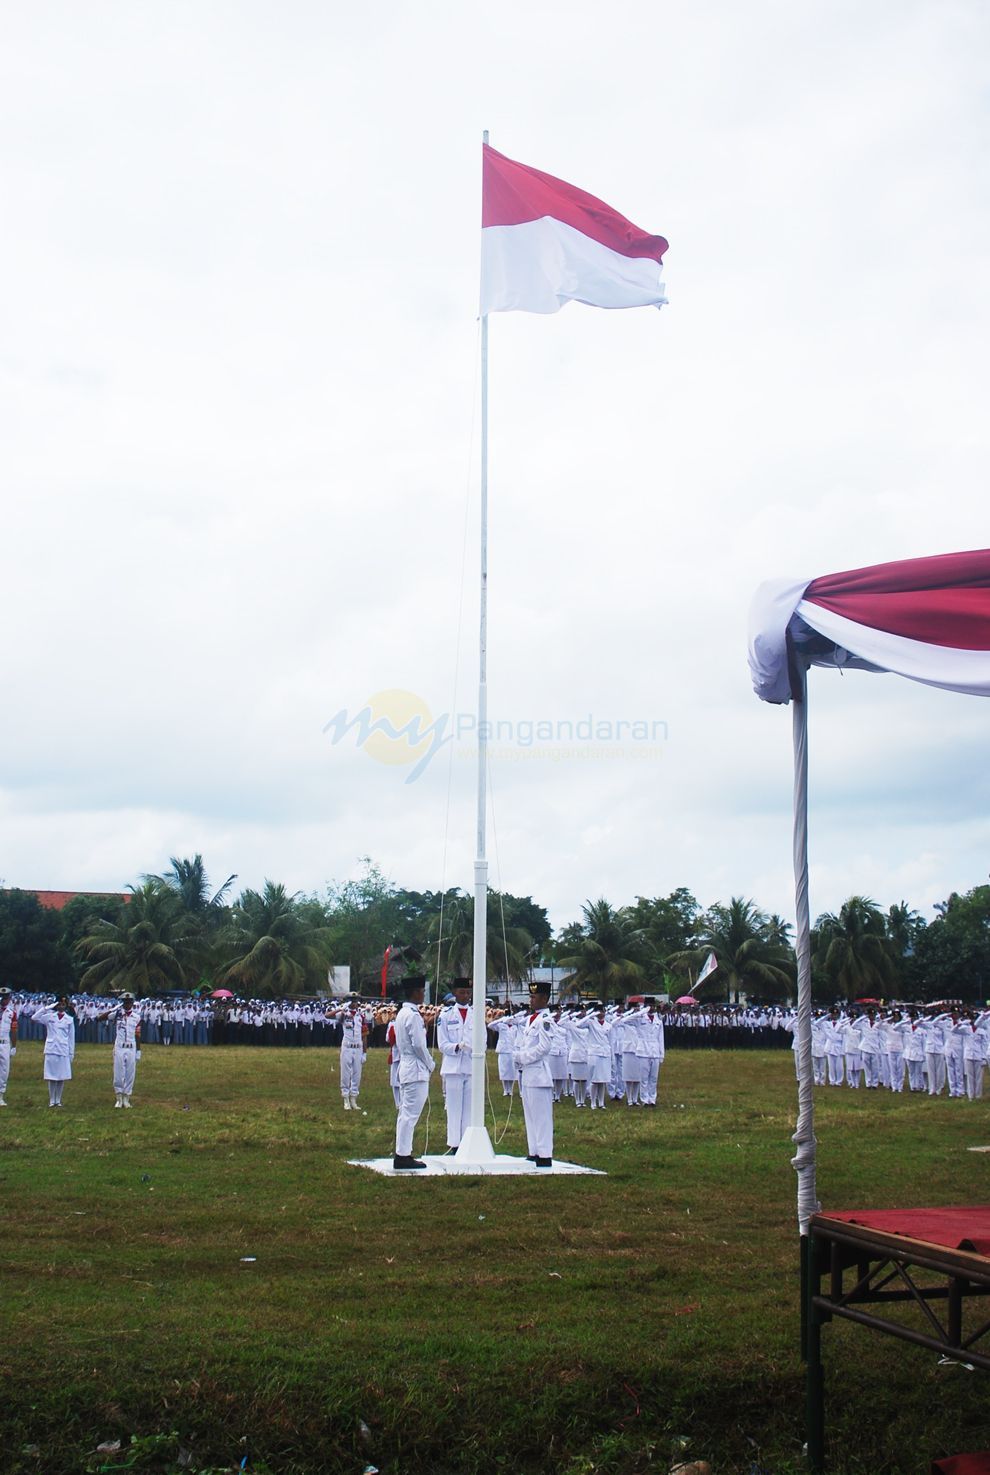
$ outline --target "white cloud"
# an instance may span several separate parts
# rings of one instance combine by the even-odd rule
[[[448,826],[445,754],[417,782],[322,734],[332,715],[390,687],[416,691],[434,712],[473,707],[475,676],[479,141],[487,125],[497,147],[595,191],[668,240],[669,310],[611,315],[572,307],[550,321],[506,314],[492,322],[491,707],[500,716],[664,718],[670,735],[657,759],[494,762],[501,883],[546,903],[563,924],[589,895],[621,900],[686,884],[705,902],[739,893],[789,912],[789,714],[757,706],[744,669],[745,607],[761,579],[985,544],[987,116],[981,63],[990,23],[981,4],[632,5],[602,31],[600,7],[511,1],[485,17],[468,7],[158,3],[90,9],[44,0],[0,18],[0,173],[7,210],[0,387],[6,499],[0,582],[8,720],[0,742],[7,883],[112,889],[197,849],[214,872],[317,889],[370,853],[402,885],[470,884],[474,826],[471,759],[454,760]],[[814,675],[812,698],[813,909],[833,908],[852,890],[925,906],[987,872],[984,708],[891,681]]]

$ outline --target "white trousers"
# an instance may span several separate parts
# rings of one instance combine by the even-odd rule
[[[944,1090],[946,1075],[945,1056],[940,1052],[926,1052],[926,1064],[928,1079],[928,1091],[930,1095],[939,1095]]]
[[[945,1057],[949,1092],[949,1096],[958,1098],[965,1094],[964,1085],[964,1076],[962,1055],[948,1052]]]
[[[829,1053],[827,1057],[828,1083],[833,1086],[841,1085],[843,1081],[844,1063],[844,1057],[840,1054]]]
[[[115,1046],[113,1054],[113,1086],[115,1093],[130,1096],[133,1091],[136,1069],[136,1051],[133,1047],[127,1048]]]
[[[875,1088],[879,1086],[881,1079],[880,1061],[881,1057],[875,1053],[863,1053],[862,1058],[866,1088]]]
[[[861,1054],[857,1052],[846,1052],[845,1059],[846,1085],[857,1090],[860,1084],[860,1078],[863,1072],[863,1063]]]
[[[471,1076],[465,1072],[442,1077],[445,1083],[445,1100],[447,1124],[447,1147],[458,1147],[470,1121]]]
[[[342,1096],[357,1097],[360,1088],[362,1069],[362,1049],[358,1046],[343,1045],[340,1050],[340,1083]]]
[[[521,1092],[527,1135],[528,1152],[531,1157],[552,1158],[553,1152],[553,1089],[546,1086],[526,1086],[524,1071]]]
[[[10,1061],[10,1044],[6,1041],[0,1044],[0,1098],[4,1095],[9,1075]]]
[[[651,1105],[655,1105],[657,1100],[657,1093],[660,1059],[651,1057],[646,1062],[646,1068],[641,1089],[641,1099]]]
[[[910,1089],[915,1092],[924,1090],[924,1060],[909,1059],[907,1062],[908,1080]]]
[[[985,1062],[981,1060],[963,1059],[966,1096],[970,1099],[981,1099],[983,1095],[983,1074],[985,1066]]]
[[[429,1080],[401,1083],[399,1087],[399,1096],[400,1104],[397,1118],[395,1155],[402,1157],[412,1156],[413,1135],[428,1096]]]

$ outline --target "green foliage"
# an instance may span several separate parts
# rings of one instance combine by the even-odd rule
[[[190,976],[186,965],[193,962],[185,914],[175,893],[157,878],[148,878],[139,889],[131,888],[131,900],[119,909],[116,920],[99,920],[77,946],[78,953],[88,964],[80,978],[80,985],[85,992],[95,992],[126,989],[140,997],[186,986]]]
[[[315,919],[312,904],[289,895],[283,885],[267,880],[262,893],[246,889],[233,908],[229,923],[218,940],[224,958],[217,976],[224,985],[254,997],[273,997],[312,992],[325,987],[332,954],[333,939],[331,929]]]
[[[639,958],[643,955],[644,943],[642,931],[636,927],[627,909],[616,910],[604,898],[594,902],[589,900],[583,907],[583,926],[575,949],[567,956],[559,957],[560,966],[569,971],[562,982],[580,991],[607,999],[631,992],[643,982],[644,970]]]
[[[880,997],[888,995],[897,975],[894,950],[887,929],[887,921],[875,902],[864,896],[851,896],[843,904],[838,914],[822,914],[815,923],[813,946],[815,962],[829,981],[834,995],[852,999],[865,996]]]
[[[62,940],[58,913],[42,906],[33,894],[15,889],[0,891],[0,979],[14,989],[58,992],[71,986],[74,979],[71,957]]]
[[[769,918],[750,900],[733,896],[728,906],[716,903],[700,918],[696,946],[672,955],[667,961],[670,967],[693,981],[709,954],[714,952],[718,965],[696,992],[698,998],[734,998],[737,1002],[741,991],[751,998],[784,999],[795,990],[795,964],[793,951],[785,941],[786,933],[779,917]]]
[[[911,961],[910,978],[919,997],[930,999],[957,998],[972,1002],[983,1002],[990,996],[990,885],[980,885],[963,894],[954,893],[936,909],[939,913],[935,920],[916,935],[914,956]]]
[[[429,919],[427,935],[427,957],[432,972],[439,958],[440,981],[473,974],[474,899],[456,891],[446,899],[442,914],[438,911]],[[533,939],[525,929],[510,923],[512,897],[503,898],[495,891],[488,892],[486,938],[486,982],[501,980],[519,981],[526,977],[534,949]]]

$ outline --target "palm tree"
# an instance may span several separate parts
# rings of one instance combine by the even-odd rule
[[[220,974],[221,982],[251,990],[254,996],[272,997],[325,987],[331,957],[332,935],[328,927],[314,924],[297,903],[297,895],[290,896],[283,885],[266,880],[263,893],[246,890],[234,906],[230,922],[219,939],[224,958]]]
[[[439,910],[431,917],[427,925],[428,955],[438,967],[438,977],[470,976],[473,972],[474,898],[458,894],[444,901],[442,915]],[[503,929],[498,893],[493,891],[488,894],[486,937],[486,983],[494,980],[519,981],[527,976],[533,939],[524,928],[507,926]]]
[[[189,942],[181,909],[174,894],[156,878],[148,878],[139,889],[131,888],[131,900],[121,908],[118,921],[98,921],[91,932],[77,943],[78,953],[91,962],[80,977],[80,987],[87,992],[98,989],[126,989],[140,997],[183,987],[187,980],[186,970]]]
[[[634,926],[627,910],[613,908],[606,899],[588,900],[582,908],[584,920],[580,940],[571,955],[559,958],[560,965],[569,972],[564,981],[582,991],[591,992],[604,999],[627,992],[642,982],[643,969],[634,954],[642,949],[642,932]]]
[[[666,963],[675,971],[698,970],[710,953],[714,953],[718,966],[701,987],[698,997],[734,996],[737,1002],[740,990],[752,995],[786,996],[793,990],[795,973],[793,954],[785,940],[787,925],[778,918],[769,919],[751,900],[733,897],[727,907],[720,904],[711,907],[702,919],[698,946],[669,956]]]
[[[825,972],[834,988],[848,998],[866,994],[882,994],[894,978],[895,968],[884,916],[878,905],[868,897],[853,895],[843,903],[838,914],[825,913],[815,923],[815,961]]]
[[[193,859],[170,857],[170,869],[161,877],[145,878],[158,880],[176,892],[185,911],[191,915],[221,920],[226,906],[226,894],[237,877],[233,873],[218,890],[212,894],[201,854],[197,853]]]
[[[185,918],[184,930],[187,938],[187,971],[192,979],[209,989],[212,985],[209,980],[220,961],[217,946],[218,934],[229,918],[226,896],[237,875],[231,875],[219,889],[214,892],[209,881],[201,854],[197,853],[192,859],[171,857],[169,869],[161,876],[144,877],[174,893]]]

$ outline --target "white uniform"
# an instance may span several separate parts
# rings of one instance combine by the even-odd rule
[[[514,1058],[514,1032],[517,1016],[509,1015],[492,1021],[491,1027],[497,1035],[496,1056],[497,1066],[504,1096],[512,1096],[514,1085],[518,1078]]]
[[[583,1032],[587,1041],[589,1060],[590,1102],[592,1110],[605,1108],[605,1091],[611,1076],[612,1063],[610,1037],[611,1026],[603,1022],[596,1014],[575,1021],[575,1027]]]
[[[529,1015],[516,1036],[515,1061],[519,1075],[530,1158],[549,1161],[553,1154],[553,1112],[554,1080],[550,1066],[550,1059],[560,1034],[547,1008]]]
[[[10,1058],[15,1047],[17,1011],[8,1000],[0,1009],[0,1107],[5,1106],[4,1096],[9,1074]]]
[[[437,1023],[436,1042],[442,1056],[441,1077],[443,1081],[447,1124],[447,1147],[457,1149],[470,1122],[473,1010],[470,1005],[461,1006],[455,1003],[441,1012]]]
[[[49,1107],[60,1107],[64,1081],[71,1079],[75,1045],[75,1026],[73,1016],[68,1013],[59,1013],[56,1008],[46,1007],[34,1013],[34,1021],[46,1027],[46,1037],[44,1051],[44,1079],[49,1085]]]
[[[340,1020],[342,1032],[340,1051],[340,1087],[345,1109],[356,1109],[362,1074],[364,1054],[364,1030],[368,1020],[362,1010],[340,1010],[333,1016]]]
[[[395,1020],[388,1024],[386,1032],[386,1041],[389,1047],[388,1063],[389,1067],[389,1078],[396,1109],[400,1107],[399,1078],[400,1055],[395,1032]]]
[[[963,1069],[966,1095],[970,1099],[981,1099],[983,1094],[983,1078],[987,1055],[986,1023],[990,1018],[990,1014],[983,1013],[967,1023],[967,1031],[963,1036]]]
[[[923,1092],[925,1088],[924,1080],[925,1058],[925,1031],[920,1021],[912,1020],[909,1030],[905,1032],[903,1053],[908,1073],[909,1087],[912,1092]]]
[[[113,1084],[117,1099],[116,1106],[129,1108],[134,1085],[140,1032],[140,1016],[133,1006],[129,1012],[122,1006],[110,1013],[110,1021],[114,1031],[113,1066]]]
[[[408,1159],[412,1154],[413,1135],[428,1094],[430,1076],[435,1068],[435,1063],[427,1048],[425,1025],[418,1005],[406,1001],[395,1019],[395,1035],[400,1054],[399,1077],[400,1102],[397,1119],[395,1157]]]

